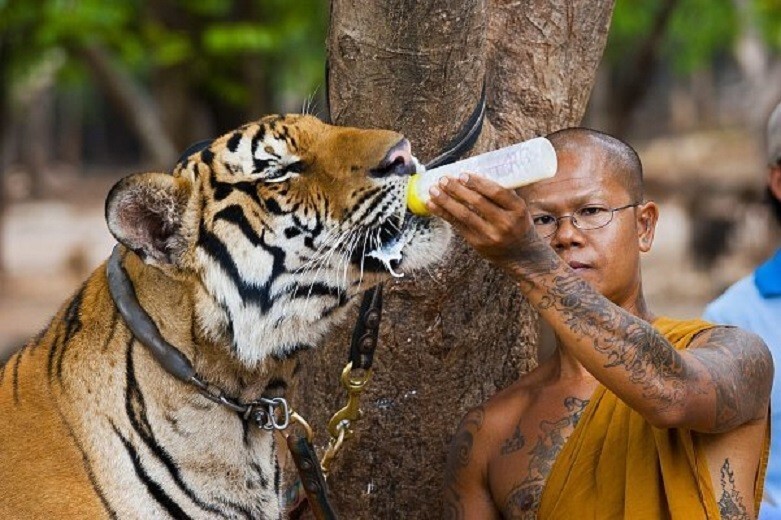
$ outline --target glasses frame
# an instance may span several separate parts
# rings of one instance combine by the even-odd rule
[[[559,229],[561,220],[565,219],[569,219],[574,227],[581,231],[590,231],[603,228],[610,224],[614,218],[615,212],[632,207],[636,207],[643,203],[640,202],[637,202],[613,208],[604,208],[610,212],[610,217],[605,223],[597,227],[591,228],[581,228],[578,224],[574,213],[557,216],[549,215],[555,219],[555,226],[551,232],[545,235],[538,232],[542,238],[549,238],[556,234]],[[587,204],[575,211],[577,211],[589,206]],[[536,215],[532,215],[532,220],[533,219],[540,214]]]

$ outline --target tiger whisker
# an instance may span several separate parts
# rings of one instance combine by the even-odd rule
[[[326,255],[325,255],[322,263],[315,273],[314,280],[310,286],[309,292],[307,296],[307,301],[311,295],[314,284],[318,277],[320,272],[325,265],[329,262],[331,258],[338,248],[349,236],[353,232],[350,230],[341,233],[335,241]],[[338,283],[338,280],[335,281]]]
[[[351,232],[349,238],[345,242],[345,246],[342,250],[337,263],[337,269],[336,273],[337,279],[337,287],[345,287],[346,291],[348,287],[347,279],[350,259],[359,230],[356,229]],[[343,283],[339,285],[339,274],[342,273]],[[344,263],[344,268],[340,267],[342,262]]]
[[[363,233],[363,239],[361,259],[360,267],[359,280],[359,287],[360,287],[363,279],[364,273],[364,267],[366,256],[366,244],[369,237],[369,232],[367,231]]]
[[[343,277],[344,281],[344,286],[348,288],[348,282],[347,280],[350,263],[353,253],[360,239],[360,230],[356,230],[353,234],[348,246],[349,250],[347,250],[345,256]]]
[[[314,270],[314,275],[311,279],[305,300],[303,306],[307,305],[310,301],[315,284],[319,278],[319,274],[326,265],[334,252],[349,232],[340,232],[338,228],[329,231],[330,238],[327,237],[317,250],[311,261],[304,264],[294,271],[298,276],[299,279],[304,279]],[[294,291],[307,286],[307,282],[301,283],[296,282],[290,291]],[[288,306],[292,304],[292,299],[288,299],[285,305],[284,314],[288,312]],[[328,253],[317,257],[317,252],[322,251],[328,247]]]
[[[322,253],[326,250],[324,249],[331,247],[333,242],[337,240],[340,232],[338,228],[333,228],[328,231],[323,239],[323,242],[321,243],[313,254],[311,260],[307,262],[295,270],[295,274],[303,272],[311,265],[316,264],[324,259]]]

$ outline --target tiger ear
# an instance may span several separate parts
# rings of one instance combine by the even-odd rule
[[[174,264],[187,245],[182,232],[182,221],[190,191],[190,184],[184,179],[161,173],[142,173],[123,178],[114,185],[107,196],[105,207],[105,216],[110,232],[121,243],[138,254],[146,262],[152,264]]]

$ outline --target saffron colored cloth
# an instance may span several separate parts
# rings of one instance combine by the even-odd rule
[[[662,519],[685,520],[697,519],[720,520],[720,515],[705,457],[697,434],[685,429],[656,429],[601,384],[594,393],[578,424],[555,461],[542,495],[538,517],[542,519]],[[696,334],[714,325],[700,320],[679,321],[659,317],[653,324],[678,350],[685,349]],[[766,437],[755,488],[755,511],[759,509],[769,441]]]

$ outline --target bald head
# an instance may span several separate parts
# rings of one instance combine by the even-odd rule
[[[547,136],[558,153],[568,153],[576,155],[588,155],[592,158],[602,163],[608,172],[616,178],[626,189],[633,201],[640,203],[643,199],[643,180],[642,165],[639,157],[633,148],[626,143],[612,136],[595,130],[584,128],[568,128],[552,133]]]

